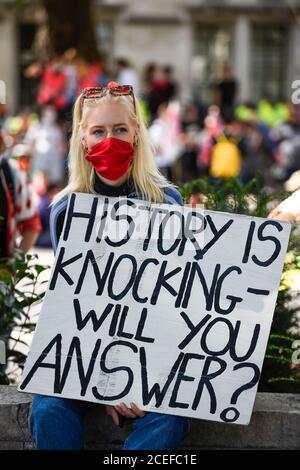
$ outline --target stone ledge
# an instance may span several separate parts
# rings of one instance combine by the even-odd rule
[[[284,394],[258,393],[251,421],[249,426],[234,425],[193,419],[191,431],[183,443],[182,449],[276,449],[300,449],[300,394]],[[28,427],[28,418],[30,410],[31,395],[17,392],[16,386],[0,386],[0,450],[14,450],[33,449],[33,445]],[[108,416],[103,412],[103,407],[95,405],[86,417],[85,428],[85,444],[87,449],[119,449],[130,431],[130,425],[120,429],[115,427]]]

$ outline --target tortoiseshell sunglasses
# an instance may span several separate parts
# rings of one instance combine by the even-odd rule
[[[115,96],[124,96],[128,95],[132,96],[133,103],[134,107],[134,112],[136,115],[136,107],[133,89],[132,85],[119,85],[117,86],[109,87],[105,86],[101,87],[89,87],[84,89],[81,96],[81,111],[82,109],[84,100],[92,98],[100,98],[104,96],[108,92]]]

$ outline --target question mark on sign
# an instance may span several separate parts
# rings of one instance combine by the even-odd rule
[[[253,369],[254,374],[251,380],[245,384],[239,387],[232,395],[230,403],[236,405],[238,399],[241,393],[254,387],[258,383],[260,376],[260,371],[259,367],[255,364],[251,363],[242,363],[234,366],[233,370],[237,370],[246,367]],[[240,417],[240,412],[234,407],[228,407],[221,412],[220,418],[225,422],[234,422]],[[232,414],[233,412],[233,417],[229,417],[228,414]]]

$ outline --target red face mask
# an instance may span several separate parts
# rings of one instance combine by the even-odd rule
[[[109,137],[94,145],[85,156],[85,159],[91,163],[96,171],[101,176],[109,180],[116,180],[122,177],[127,171],[133,159],[134,149],[130,143],[113,137]]]

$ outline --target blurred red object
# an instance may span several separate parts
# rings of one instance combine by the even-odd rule
[[[65,74],[62,69],[57,67],[48,66],[45,70],[43,75],[41,84],[37,100],[39,104],[43,106],[48,104],[52,104],[58,109],[64,109],[67,103],[65,99],[64,94],[66,83],[66,78]]]
[[[188,202],[193,208],[196,208],[197,206],[202,204],[202,197],[201,193],[195,193],[191,195]]]

